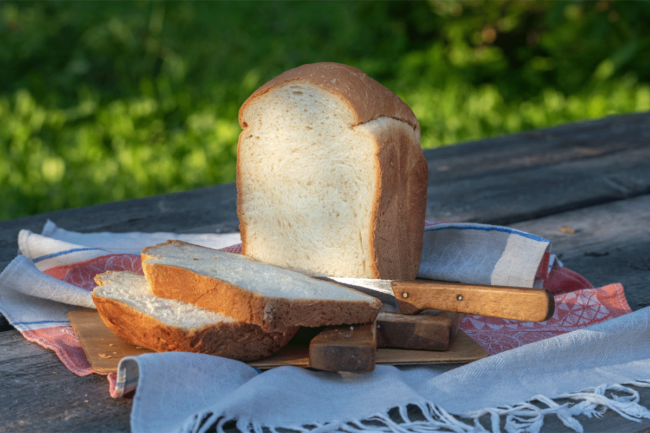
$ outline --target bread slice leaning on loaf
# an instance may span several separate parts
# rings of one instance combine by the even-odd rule
[[[381,307],[381,302],[377,299],[339,285],[314,279],[303,274],[257,262],[243,255],[228,253],[179,241],[168,242],[141,250],[142,267],[153,294],[160,297],[179,300],[232,317],[236,320],[257,325],[267,332],[283,332],[296,326],[314,327],[328,325],[367,323],[374,321]]]
[[[243,104],[239,113],[239,121],[242,128],[237,149],[237,207],[244,254],[263,262],[313,275],[411,280],[416,278],[421,257],[427,192],[428,167],[420,146],[420,126],[413,112],[398,96],[356,68],[334,63],[318,63],[306,65],[287,71],[259,88]]]
[[[117,337],[130,343],[160,352],[171,351],[182,351],[211,354],[243,361],[250,361],[268,357],[286,345],[299,328],[294,326],[285,332],[266,333],[259,326],[239,322],[230,317],[202,309],[194,305],[174,300],[159,298],[151,294],[145,277],[131,272],[107,272],[94,277],[98,286],[93,291],[92,296],[103,322]]]

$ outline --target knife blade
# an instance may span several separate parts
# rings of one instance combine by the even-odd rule
[[[409,281],[329,277],[316,277],[322,280],[333,282],[375,297],[382,301],[382,310],[412,315],[428,309],[448,311],[514,320],[538,322],[545,321],[552,317],[555,305],[553,296],[547,289],[540,289],[466,284],[420,279]]]

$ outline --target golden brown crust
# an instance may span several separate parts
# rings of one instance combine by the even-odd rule
[[[266,333],[258,326],[242,323],[219,323],[188,331],[173,326],[167,325],[152,317],[147,315],[124,303],[111,299],[100,297],[93,294],[93,299],[103,321],[110,330],[119,338],[135,345],[145,347],[158,352],[179,351],[211,354],[243,361],[251,361],[270,356],[286,345],[299,328],[295,327],[283,332]]]
[[[299,81],[313,84],[325,89],[338,96],[349,106],[355,118],[354,126],[381,117],[390,117],[408,123],[416,132],[418,139],[420,135],[420,127],[416,117],[410,107],[391,91],[358,69],[344,64],[325,62],[320,63],[307,64],[287,71],[269,81],[254,92],[242,105],[239,112],[239,122],[242,129],[247,126],[244,120],[244,114],[249,104],[254,100],[270,91],[274,88],[290,82]]]
[[[242,147],[241,143],[244,136],[244,131],[239,135],[237,149],[236,172],[236,191],[237,189],[236,207],[237,215],[240,222],[239,226],[240,236],[242,243],[242,249],[241,254],[246,255],[246,242],[247,230],[243,213],[242,190],[242,178],[241,180],[242,173],[240,152]]]
[[[163,298],[174,299],[193,304],[205,309],[223,314],[242,322],[258,325],[266,332],[283,332],[297,326],[315,327],[319,326],[364,323],[368,323],[374,321],[381,307],[381,302],[376,299],[372,305],[364,301],[355,302],[328,300],[270,298],[214,278],[196,273],[184,268],[168,265],[147,263],[143,249],[143,270],[154,295]]]
[[[375,138],[378,150],[377,155],[379,169],[377,173],[379,188],[374,202],[371,230],[371,236],[375,260],[375,279],[412,280],[416,278],[420,266],[426,208],[428,176],[428,166],[419,143],[406,128],[394,127],[382,130]]]

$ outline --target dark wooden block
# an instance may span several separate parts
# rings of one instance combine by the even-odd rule
[[[394,313],[380,313],[377,319],[377,347],[384,347],[410,349],[439,350],[447,350],[456,336],[460,325],[465,315],[457,313],[428,310],[416,315],[405,315]]]
[[[346,325],[329,327],[314,338],[311,342],[309,348],[309,355],[310,367],[321,370],[332,371],[363,372],[373,371],[375,366],[377,339],[376,327],[375,323],[357,325]]]

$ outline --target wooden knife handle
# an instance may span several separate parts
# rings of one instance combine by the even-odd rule
[[[393,281],[392,286],[400,311],[404,314],[415,314],[426,309],[433,309],[515,320],[539,322],[547,320],[553,316],[555,306],[553,297],[549,291],[544,289],[518,288],[512,287],[473,285],[425,280],[416,280],[412,281]]]
[[[374,371],[375,364],[377,340],[376,331],[376,322],[364,324],[333,326],[327,328],[311,340],[309,347],[309,363],[311,368],[329,371],[364,372]]]

